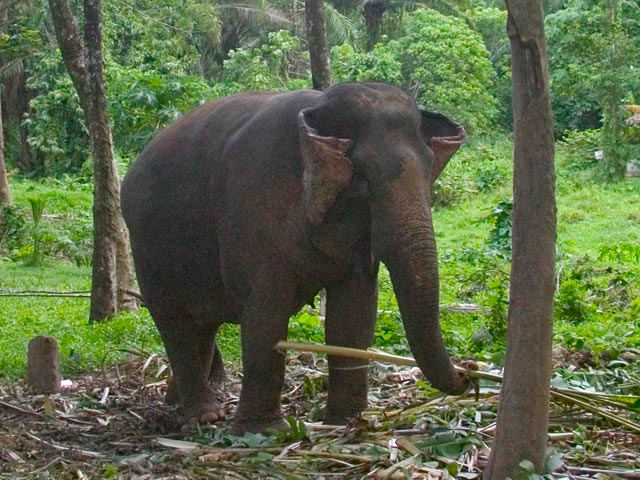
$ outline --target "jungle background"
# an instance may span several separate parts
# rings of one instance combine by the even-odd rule
[[[309,478],[313,469],[359,478],[418,457],[423,461],[404,464],[405,474],[477,478],[486,436],[481,432],[495,420],[495,385],[482,385],[480,401],[441,399],[414,371],[378,366],[373,374],[372,415],[345,435],[321,435],[292,420],[292,436],[233,438],[222,429],[201,428],[178,436],[217,448],[215,462],[170,454],[147,439],[150,431],[167,437],[177,426],[150,416],[147,401],[166,418],[159,401],[167,374],[161,341],[146,310],[124,312],[105,322],[88,322],[88,298],[91,287],[93,172],[88,133],[81,105],[58,48],[47,1],[1,1],[0,72],[4,153],[10,196],[3,197],[0,232],[0,398],[19,397],[42,426],[32,435],[55,446],[72,445],[78,459],[15,433],[24,414],[2,406],[0,475],[35,477],[52,468],[55,478],[82,478],[76,471],[97,479],[153,475],[216,476],[222,466],[242,478]],[[553,386],[612,395],[631,424],[623,427],[606,417],[555,405],[551,425],[555,434],[568,434],[550,452],[549,478],[592,478],[597,475],[628,476],[639,469],[640,419],[640,181],[634,175],[640,167],[640,15],[637,2],[626,0],[573,0],[545,2],[552,99],[555,118],[558,219]],[[470,137],[436,182],[433,199],[441,272],[442,323],[449,351],[458,359],[474,359],[490,371],[499,371],[504,358],[510,258],[512,135],[510,59],[504,4],[498,1],[436,1],[432,2],[335,0],[325,2],[333,81],[385,81],[409,88],[423,107],[445,113],[465,126]],[[298,0],[233,2],[184,0],[104,0],[102,25],[105,84],[118,170],[121,176],[157,131],[203,101],[246,90],[284,91],[312,86],[304,27],[304,3]],[[29,397],[19,380],[25,376],[26,344],[34,335],[51,335],[59,341],[63,375],[74,383],[73,391],[59,398]],[[322,358],[291,356],[289,413],[312,423],[320,418],[327,371]],[[383,271],[375,347],[397,354],[409,354],[389,278]],[[46,437],[46,429],[65,415],[78,422],[97,423],[111,435],[92,431],[82,450],[73,438]],[[317,308],[309,307],[290,320],[290,339],[322,343],[322,321]],[[218,341],[232,372],[239,372],[238,329],[227,325]],[[386,435],[393,429],[437,431],[394,454]],[[311,440],[325,455],[305,455],[283,463],[283,445]],[[222,451],[232,446],[252,450],[240,458]],[[141,460],[135,443],[149,445]],[[128,420],[113,412],[135,412]],[[71,2],[72,10],[81,12],[81,2]],[[523,476],[535,477],[524,465]],[[465,429],[441,430],[454,424]]]

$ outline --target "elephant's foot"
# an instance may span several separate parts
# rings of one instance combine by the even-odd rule
[[[182,411],[185,422],[211,423],[223,420],[226,418],[226,413],[219,401],[212,399],[207,399],[206,401],[192,402],[184,406]]]
[[[359,395],[348,398],[344,395],[336,395],[334,389],[333,392],[330,391],[325,417],[323,423],[329,425],[346,425],[355,418],[359,417],[361,413],[367,409],[368,404],[366,400],[366,390],[363,395]]]
[[[290,430],[290,425],[280,416],[272,416],[274,417],[258,418],[236,418],[231,427],[231,433],[234,435],[242,435],[247,432],[256,433],[263,433],[272,430],[285,431],[285,432]]]
[[[362,411],[357,411],[359,412],[355,412],[348,414],[336,414],[338,413],[330,414],[328,413],[325,417],[323,421],[324,425],[346,425],[355,418],[356,418],[360,415]]]

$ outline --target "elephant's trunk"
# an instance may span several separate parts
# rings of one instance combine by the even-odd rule
[[[425,205],[416,205],[413,198],[414,205],[407,207],[408,203],[402,201],[404,208],[394,208],[393,212],[386,208],[373,214],[374,238],[381,241],[374,245],[374,249],[388,268],[401,313],[410,348],[419,367],[433,386],[446,393],[459,394],[467,388],[467,383],[456,371],[445,348],[439,324],[439,283],[436,247],[430,209]]]

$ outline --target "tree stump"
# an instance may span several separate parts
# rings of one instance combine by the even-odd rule
[[[30,341],[28,345],[28,359],[27,363],[28,371],[28,375],[27,382],[32,389],[39,393],[55,393],[61,391],[61,380],[59,358],[59,350],[58,343],[55,338],[47,336],[37,336]]]

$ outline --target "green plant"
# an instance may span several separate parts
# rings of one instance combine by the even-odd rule
[[[14,204],[2,204],[0,207],[0,245],[4,251],[10,251],[20,246],[24,241],[28,229],[26,217],[24,213],[19,207]]]
[[[560,282],[560,287],[556,293],[555,298],[555,315],[560,319],[574,323],[578,323],[590,319],[597,312],[597,308],[590,297],[590,293],[587,287],[581,281],[574,279],[569,279],[564,281]]]
[[[33,225],[31,230],[32,242],[32,253],[29,262],[32,265],[40,264],[43,258],[42,243],[44,235],[41,226],[42,215],[47,202],[46,197],[29,197],[28,200],[31,206]]]
[[[251,49],[240,48],[229,52],[229,59],[224,61],[223,78],[228,83],[230,91],[258,90],[263,91],[280,91],[310,86],[310,79],[306,70],[299,71],[299,64],[306,59],[308,55],[302,48],[300,39],[284,29],[276,32],[269,33],[267,43]]]
[[[512,226],[513,199],[507,199],[499,202],[493,209],[489,217],[493,225],[492,229],[487,240],[487,246],[499,256],[506,258],[510,258],[511,254]]]
[[[290,338],[317,343],[324,343],[324,330],[322,322],[318,316],[306,311],[302,311],[292,318],[289,323],[288,332],[288,337]]]
[[[640,243],[622,242],[607,245],[603,245],[600,249],[598,259],[600,261],[604,261],[620,263],[640,263]]]
[[[331,48],[331,65],[334,78],[336,82],[349,81],[374,81],[385,82],[399,85],[403,83],[402,65],[397,56],[390,45],[385,43],[377,43],[372,51],[366,52],[358,51],[348,43]]]

